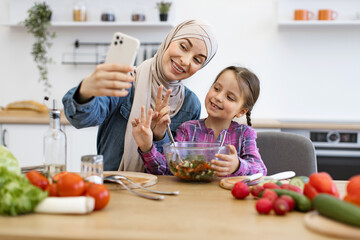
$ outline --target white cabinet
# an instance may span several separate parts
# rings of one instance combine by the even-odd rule
[[[81,156],[85,155],[96,154],[97,152],[96,146],[97,134],[98,127],[92,127],[80,129],[77,129],[71,125],[65,125],[65,131],[67,138],[67,155],[68,153],[67,167],[68,171],[80,172],[80,168]]]
[[[34,166],[43,165],[43,137],[48,128],[48,124],[0,124],[1,136],[0,143],[8,148],[18,160],[20,167]],[[62,129],[65,131],[67,138],[67,171],[80,172],[80,161],[82,155],[92,154],[96,154],[96,147],[97,127],[81,129],[76,129],[70,125],[62,125]]]
[[[7,147],[14,155],[18,160],[20,167],[42,165],[43,163],[42,154],[43,156],[43,135],[47,129],[49,125],[37,124],[2,124],[1,131],[1,144]]]

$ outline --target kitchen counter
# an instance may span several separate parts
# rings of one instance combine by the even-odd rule
[[[293,211],[284,216],[277,216],[273,213],[269,215],[259,215],[255,209],[255,202],[250,196],[245,200],[237,200],[232,196],[230,191],[220,188],[218,180],[208,183],[191,183],[183,182],[172,176],[158,176],[158,183],[150,188],[158,190],[169,191],[179,190],[180,194],[176,196],[167,196],[161,201],[148,200],[137,196],[126,190],[111,190],[111,197],[109,205],[103,210],[86,215],[64,215],[30,214],[14,217],[0,217],[0,239],[125,239],[237,239],[241,238],[250,239],[310,239],[314,240],[329,239],[327,235],[322,235],[309,230],[304,224],[304,213]],[[335,181],[342,196],[347,182],[342,181]]]
[[[28,110],[0,110],[0,124],[49,124],[49,114],[46,112],[39,112]],[[60,120],[61,124],[65,124],[69,125],[70,124],[67,120],[63,112],[61,112],[61,116]]]
[[[314,120],[316,121],[308,120],[290,120],[282,119],[284,120],[268,119],[258,119],[254,118],[252,121],[254,128],[285,129],[321,129],[348,130],[360,130],[360,122],[344,122],[325,121]],[[47,113],[40,113],[32,111],[18,110],[2,110],[0,113],[0,123],[17,124],[47,124],[49,121],[49,117]],[[70,124],[62,112],[61,120],[61,124]],[[245,123],[245,119],[242,118],[239,122],[241,123]]]

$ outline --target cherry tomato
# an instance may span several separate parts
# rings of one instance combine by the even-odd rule
[[[47,193],[48,191],[48,196],[58,196],[57,193],[57,188],[55,183],[52,183],[48,185],[46,189]]]
[[[31,184],[40,188],[43,190],[47,190],[46,189],[49,184],[49,182],[47,178],[39,172],[34,170],[35,171],[30,171],[26,173],[26,176],[28,180],[29,180]]]
[[[93,197],[95,200],[95,208],[93,209],[97,210],[104,209],[102,208],[106,207],[110,199],[110,194],[106,186],[102,184],[97,184],[93,183],[89,185],[86,192],[86,195],[89,196]]]
[[[85,183],[83,179],[79,174],[75,173],[67,173],[59,179],[56,183],[57,190],[57,194],[60,196],[82,196],[85,190]]]
[[[55,183],[63,176],[68,173],[67,171],[63,171],[63,172],[58,173],[54,175],[53,180],[52,178],[53,183]]]

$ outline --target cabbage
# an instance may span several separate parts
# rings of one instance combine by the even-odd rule
[[[9,170],[7,171],[13,172],[16,174],[20,174],[21,172],[18,162],[14,155],[5,147],[0,145],[0,167],[3,166]]]
[[[48,196],[48,193],[37,187],[32,185],[28,180],[25,175],[15,173],[8,170],[5,166],[0,166],[0,215],[10,215],[14,216],[26,213],[33,212],[35,208],[38,204],[40,202]]]
[[[43,191],[39,188],[32,185],[28,180],[25,175],[21,174],[21,171],[17,160],[11,152],[6,148],[0,145],[0,215],[10,215],[14,216],[26,213],[33,212],[38,203],[48,196],[48,192]]]

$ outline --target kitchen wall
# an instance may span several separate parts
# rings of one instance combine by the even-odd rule
[[[328,26],[322,27],[311,27],[277,28],[277,0],[173,0],[174,4],[170,20],[176,24],[188,18],[201,18],[211,23],[216,31],[219,44],[218,52],[213,61],[191,79],[185,81],[185,84],[195,92],[203,103],[207,91],[218,72],[223,68],[231,64],[239,64],[251,69],[259,76],[261,83],[261,95],[253,111],[253,117],[262,118],[352,121],[360,121],[360,111],[358,106],[360,102],[360,25],[339,27]],[[0,26],[0,106],[4,106],[10,102],[25,99],[41,101],[44,95],[42,86],[38,81],[38,72],[30,54],[33,38],[21,27]],[[81,79],[92,71],[94,66],[61,65],[62,53],[72,51],[72,45],[75,39],[90,41],[108,42],[114,31],[119,30],[139,37],[141,41],[161,41],[166,33],[140,32],[130,28],[120,29],[99,27],[91,28],[63,28],[54,28],[58,34],[50,53],[56,63],[49,66],[49,75],[52,86],[52,97],[60,99],[68,89],[78,84]],[[129,3],[143,5],[149,19],[157,19],[157,12],[154,6],[154,1],[138,1],[122,0],[115,3],[130,7]],[[6,23],[9,19],[9,5],[12,0],[1,0],[0,5],[0,23]],[[74,1],[64,0],[68,4],[70,12]],[[316,0],[323,3],[325,8],[328,1]],[[360,11],[360,1],[356,10]],[[202,111],[202,117],[206,116],[206,112]]]

